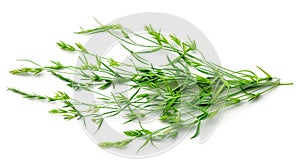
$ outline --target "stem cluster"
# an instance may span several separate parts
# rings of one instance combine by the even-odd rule
[[[76,119],[90,119],[98,125],[98,132],[105,118],[123,115],[126,120],[124,124],[131,122],[138,122],[140,128],[123,132],[129,139],[112,142],[100,142],[99,146],[103,148],[116,147],[124,147],[135,139],[145,139],[145,143],[137,150],[139,150],[156,140],[175,138],[181,128],[195,127],[195,132],[192,138],[198,137],[202,121],[210,119],[222,109],[238,104],[244,101],[252,101],[269,91],[282,84],[278,78],[273,77],[262,68],[258,68],[265,76],[260,77],[252,71],[246,70],[234,71],[208,61],[198,48],[194,40],[183,41],[173,34],[165,35],[155,29],[150,25],[145,25],[145,30],[149,35],[140,35],[121,25],[99,25],[98,27],[78,32],[76,34],[92,34],[105,32],[118,39],[122,46],[131,54],[134,59],[131,64],[127,64],[91,53],[79,43],[69,44],[61,41],[56,44],[63,50],[76,53],[81,53],[80,60],[82,65],[78,66],[64,65],[58,61],[51,61],[49,66],[43,66],[29,60],[22,60],[32,63],[35,67],[27,67],[11,70],[10,73],[14,75],[37,75],[44,72],[51,74],[75,90],[83,90],[97,94],[99,102],[92,104],[84,103],[70,97],[64,92],[58,91],[54,97],[45,96],[32,93],[27,93],[14,88],[7,89],[26,98],[43,100],[51,102],[58,101],[64,104],[61,108],[53,109],[48,112],[61,115],[67,120]],[[164,51],[178,55],[174,60],[165,55],[168,61],[168,65],[154,66],[142,55],[154,53]],[[159,113],[159,120],[166,125],[158,130],[147,130],[142,125],[143,119],[152,113]],[[128,87],[127,91],[105,95],[100,91],[114,87],[121,84]],[[76,81],[67,77],[68,74],[81,76],[81,81]],[[147,45],[136,42],[132,37],[146,41]],[[86,110],[79,110],[76,105],[87,106]],[[134,68],[133,72],[126,71],[124,67]],[[135,52],[132,47],[140,47],[143,49]],[[87,57],[91,57],[96,61],[92,62],[88,61]],[[137,67],[136,63],[144,65]]]

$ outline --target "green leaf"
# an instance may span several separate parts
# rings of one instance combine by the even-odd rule
[[[79,43],[75,43],[75,44],[77,47],[78,48],[82,51],[80,52],[88,53],[87,49],[84,47],[83,46],[83,45]]]
[[[99,143],[99,147],[104,148],[108,148],[113,147],[118,148],[122,148],[128,145],[129,143],[133,141],[133,139],[125,139],[125,140],[113,142],[103,142]]]
[[[258,94],[252,94],[250,97],[249,101],[252,101],[260,97],[261,95],[261,93],[256,93]]]
[[[269,79],[273,79],[273,77],[268,73],[260,67],[258,65],[257,68],[261,70]]]
[[[45,96],[39,95],[34,93],[30,94],[22,91],[18,89],[13,88],[9,88],[6,90],[11,91],[17,94],[21,95],[25,98],[34,99],[39,99],[44,100],[42,99],[47,99],[47,97]]]
[[[57,45],[63,50],[70,51],[75,51],[76,49],[71,45],[67,44],[62,41],[58,42],[57,41]]]
[[[94,135],[99,131],[101,127],[104,120],[103,118],[95,118],[97,119],[93,118],[92,121],[99,126],[97,127],[96,131],[92,134]]]
[[[144,129],[143,130],[139,130],[142,132],[146,134],[152,134],[152,132],[148,130]]]
[[[78,34],[92,34],[104,32],[109,32],[107,31],[122,29],[122,25],[118,24],[111,24],[109,25],[102,25],[97,28],[93,29],[84,30],[77,32],[74,33]]]
[[[55,93],[55,97],[52,99],[57,100],[67,100],[71,98],[64,92],[59,91]]]
[[[111,86],[112,82],[113,81],[106,80],[106,84],[105,82],[102,86],[99,87],[100,90],[104,90]]]
[[[241,102],[241,100],[237,98],[232,97],[227,99],[226,100],[226,104],[231,105],[236,104]]]
[[[198,136],[200,132],[201,121],[199,121],[197,125],[195,133],[191,138],[192,139]]]
[[[180,39],[175,35],[173,34],[172,36],[172,34],[169,36],[171,40],[177,44],[179,46],[181,46],[181,42],[182,43]]]
[[[220,109],[217,109],[209,113],[208,118],[211,119],[218,113]]]
[[[153,49],[137,52],[135,53],[137,54],[142,54],[153,53],[161,50],[162,48],[162,46],[158,46],[160,47],[151,48]]]
[[[150,139],[147,139],[143,145],[139,147],[139,148],[136,153],[137,153],[145,147],[150,141]]]
[[[135,97],[137,98],[142,98],[149,97],[149,94],[147,93],[143,94],[140,94]]]
[[[152,134],[152,132],[148,130],[144,129],[142,130],[136,130],[132,131],[134,130],[126,131],[124,133],[125,135],[135,137],[142,137],[143,136]]]
[[[186,45],[190,47],[188,48],[191,50],[197,50],[196,40],[195,42],[195,40],[191,40],[189,37],[189,42],[186,42]]]
[[[122,29],[121,28],[121,32],[124,37],[128,39],[129,39],[129,36],[127,32],[126,32]]]
[[[59,62],[60,61],[55,61],[51,60],[50,62],[55,65],[53,66],[48,66],[45,68],[51,68],[49,69],[58,70],[63,69],[66,67]]]
[[[111,58],[110,57],[109,63],[111,67],[116,67],[120,66],[120,63]]]
[[[147,31],[149,35],[151,35],[157,42],[160,46],[162,46],[162,42],[163,40],[165,44],[166,43],[166,39],[162,39],[161,36],[162,38],[160,31],[156,31],[152,26],[153,25],[148,24],[150,25],[146,25],[144,28],[146,32]]]
[[[8,72],[14,75],[20,75],[31,74],[36,75],[40,73],[45,69],[42,68],[26,68],[28,67],[23,68],[15,69]]]
[[[140,130],[136,130],[134,131],[125,131],[124,134],[128,136],[138,137],[142,137],[143,135],[143,134]]]

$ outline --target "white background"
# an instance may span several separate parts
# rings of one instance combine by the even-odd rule
[[[300,125],[299,96],[300,68],[299,64],[300,50],[300,4],[293,0],[277,1],[256,0],[248,1],[243,0],[209,1],[164,1],[160,0],[142,1],[56,1],[12,0],[0,2],[0,46],[1,50],[0,81],[1,114],[0,129],[0,167],[101,167],[105,166],[128,167],[174,167],[186,166],[190,164],[194,167],[229,167],[233,168],[242,167],[299,167],[300,145]],[[97,17],[105,24],[119,17],[133,13],[146,12],[164,12],[176,15],[189,21],[201,29],[217,50],[223,66],[233,69],[255,69],[255,65],[259,65],[275,76],[289,82],[295,82],[294,86],[283,86],[264,96],[258,101],[251,103],[246,103],[225,113],[222,121],[213,135],[205,144],[199,144],[194,141],[186,140],[170,151],[155,157],[143,159],[131,159],[119,157],[106,152],[97,147],[86,135],[77,121],[66,122],[62,118],[46,113],[51,108],[47,104],[26,100],[6,91],[7,86],[13,86],[24,90],[42,93],[50,93],[66,87],[46,78],[39,81],[32,78],[22,78],[9,75],[8,70],[28,64],[16,62],[16,59],[26,58],[35,60],[45,64],[49,59],[60,60],[65,63],[75,64],[76,58],[60,51],[54,44],[59,40],[70,42],[85,42],[88,38],[72,34],[80,25],[87,27],[95,25],[91,17]]]

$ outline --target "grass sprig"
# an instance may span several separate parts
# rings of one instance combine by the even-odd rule
[[[84,34],[107,33],[117,39],[125,50],[133,57],[132,64],[127,64],[91,53],[81,43],[68,44],[62,41],[57,42],[58,47],[66,52],[81,53],[80,59],[81,65],[77,66],[65,65],[58,61],[50,61],[51,65],[43,66],[29,60],[25,60],[37,66],[32,68],[27,67],[11,70],[10,73],[16,75],[36,75],[43,72],[51,74],[75,90],[81,89],[94,93],[99,101],[94,104],[89,104],[73,99],[63,91],[59,91],[51,97],[26,92],[13,88],[7,89],[28,99],[36,99],[51,102],[61,102],[63,106],[49,111],[50,113],[61,115],[65,120],[78,119],[89,119],[98,126],[95,133],[100,129],[103,122],[106,118],[124,114],[125,124],[136,121],[140,124],[138,128],[123,132],[128,139],[112,142],[100,142],[99,147],[104,148],[124,148],[136,139],[142,139],[146,142],[136,150],[139,151],[147,145],[159,140],[165,140],[176,137],[181,128],[194,128],[194,133],[190,138],[196,138],[200,134],[202,122],[213,118],[220,110],[240,104],[241,102],[257,100],[268,92],[281,85],[291,85],[291,83],[281,83],[280,79],[272,76],[265,70],[257,66],[258,70],[263,73],[263,77],[250,70],[243,70],[235,71],[207,61],[204,55],[197,47],[197,43],[189,37],[187,41],[182,40],[174,34],[163,34],[161,30],[157,30],[151,24],[143,27],[148,34],[143,36],[119,24],[102,25],[98,21],[99,27],[79,31],[75,34]],[[175,59],[171,59],[167,56],[168,64],[154,67],[143,55],[163,51],[177,55]],[[159,121],[166,125],[159,129],[152,131],[144,128],[141,122],[146,116],[155,113],[160,113]],[[126,85],[128,89],[121,93],[104,94],[100,92],[118,84]],[[69,74],[81,76],[82,80],[76,81],[68,77]],[[133,36],[141,40],[146,40],[149,44],[143,44],[133,40]],[[136,70],[132,72],[127,71],[122,67],[128,67]],[[76,105],[85,106],[86,110],[79,110]],[[88,61],[87,57],[93,58],[95,62]],[[143,48],[140,50],[132,49],[135,47]],[[144,66],[136,66],[137,62]]]

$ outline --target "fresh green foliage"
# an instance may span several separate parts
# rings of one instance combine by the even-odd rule
[[[234,71],[213,63],[206,61],[205,57],[197,47],[196,41],[192,40],[185,41],[173,34],[165,35],[150,25],[144,26],[148,36],[137,34],[120,24],[106,25],[101,24],[98,27],[77,32],[77,34],[84,34],[107,33],[118,39],[120,43],[133,57],[132,64],[125,64],[110,58],[101,57],[91,53],[81,43],[68,44],[62,41],[56,43],[62,50],[82,54],[79,58],[81,65],[77,66],[65,65],[58,61],[50,61],[51,66],[42,66],[30,60],[22,60],[33,64],[35,67],[28,67],[11,70],[10,73],[14,75],[35,75],[43,73],[49,73],[75,90],[83,90],[94,93],[99,101],[94,104],[88,104],[72,98],[62,91],[58,91],[53,97],[24,92],[14,88],[7,89],[28,99],[36,99],[51,102],[59,102],[64,105],[60,108],[55,108],[48,112],[63,116],[65,120],[77,119],[90,120],[98,125],[95,133],[97,133],[106,118],[121,115],[127,120],[123,123],[136,122],[140,123],[138,128],[123,132],[129,139],[113,142],[100,142],[99,147],[104,148],[123,148],[136,139],[144,139],[145,143],[136,150],[138,151],[157,140],[168,140],[168,138],[175,138],[182,128],[194,128],[195,132],[191,139],[199,136],[202,121],[211,119],[222,109],[239,104],[244,101],[252,101],[280,85],[288,85],[292,83],[281,83],[279,79],[272,76],[260,67],[256,67],[265,76],[261,77],[251,70]],[[155,67],[142,55],[158,52],[162,50],[176,55],[176,59],[171,59],[167,56],[168,64]],[[142,122],[144,118],[153,113],[160,113],[159,121],[167,125],[157,130],[150,130],[143,128]],[[105,95],[100,91],[114,87],[119,84],[126,85],[129,89],[121,93],[111,93],[111,95]],[[133,36],[151,43],[151,45],[140,44],[133,40]],[[70,79],[69,74],[81,76],[81,81]],[[134,72],[125,71],[124,67],[134,68]],[[142,47],[142,50],[136,51],[132,47]],[[76,106],[84,106],[87,110],[81,110]],[[93,58],[94,62],[88,61],[88,57]],[[137,62],[145,66],[136,66]],[[101,112],[102,108],[106,112]]]
[[[148,130],[143,129],[141,130],[129,131],[125,131],[124,134],[128,136],[137,137],[141,137],[147,135],[151,135],[152,133],[152,132]]]
[[[104,148],[112,148],[110,147],[122,148],[129,144],[133,139],[127,139],[125,140],[113,142],[103,142],[99,143],[99,147]]]
[[[36,75],[40,73],[40,71],[41,73],[43,69],[39,68],[30,68],[26,67],[24,68],[16,69],[9,71],[10,73],[15,75],[20,74],[20,75],[25,74],[32,74]]]
[[[23,96],[24,98],[33,99],[48,100],[49,102],[63,100],[67,100],[71,98],[65,93],[60,91],[56,92],[54,97],[44,96],[33,93],[27,93],[14,88],[10,88],[6,89],[8,90]]]
[[[57,45],[62,49],[68,51],[75,51],[76,49],[71,45],[67,44],[62,41],[58,42],[57,41]]]
[[[111,67],[116,67],[121,65],[118,63],[118,62],[111,58],[109,64]]]
[[[63,102],[65,105],[64,104],[63,109],[53,109],[49,111],[49,113],[54,114],[59,114],[63,116],[65,120],[70,120],[74,118],[76,118],[80,119],[82,116],[82,115],[79,111],[71,102],[67,100],[63,100]]]

